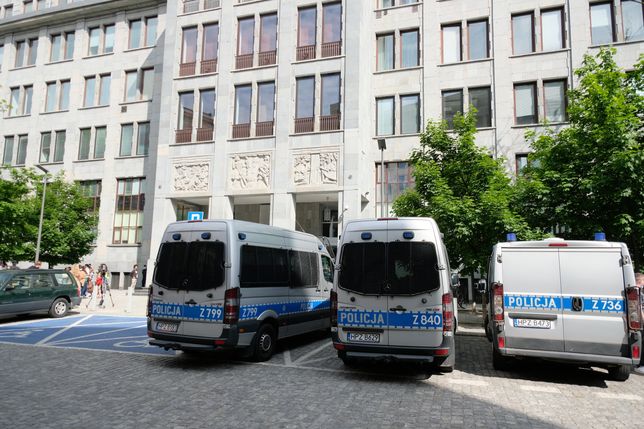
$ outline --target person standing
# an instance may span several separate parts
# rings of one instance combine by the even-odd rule
[[[146,286],[147,267],[146,263],[145,265],[144,263],[141,274],[142,281],[141,282],[141,287],[145,288]]]
[[[635,277],[636,281],[636,285],[640,288],[640,321],[642,330],[641,333],[642,338],[644,339],[644,273],[636,273]],[[639,375],[644,375],[644,359],[640,357],[641,359],[638,367],[634,369],[634,372]]]
[[[134,289],[136,286],[138,278],[138,266],[139,265],[135,264],[130,274],[131,280],[130,288]]]

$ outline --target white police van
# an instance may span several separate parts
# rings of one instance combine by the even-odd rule
[[[542,241],[510,242],[499,243],[494,246],[488,271],[489,297],[485,319],[493,346],[493,364],[496,369],[508,369],[513,357],[533,357],[596,365],[606,367],[614,380],[627,380],[631,367],[639,362],[641,351],[641,320],[637,308],[639,297],[628,249],[623,243],[600,241],[567,241],[553,237]]]
[[[431,363],[446,372],[452,371],[455,361],[454,341],[455,319],[452,286],[458,280],[450,275],[448,255],[436,222],[429,218],[391,218],[372,220],[356,220],[347,222],[339,244],[336,269],[338,273],[331,296],[331,329],[333,342],[340,358],[349,365],[354,359],[412,360]]]
[[[234,220],[177,222],[170,224],[165,231],[157,258],[148,306],[148,333],[150,344],[169,349],[189,351],[201,351],[229,348],[239,349],[258,360],[267,360],[273,355],[277,339],[329,328],[329,296],[334,274],[332,261],[323,245],[315,236],[270,226]]]

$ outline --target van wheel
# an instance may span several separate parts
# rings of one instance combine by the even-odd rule
[[[624,365],[617,366],[613,366],[608,368],[609,378],[615,381],[625,381],[629,378],[631,370],[630,366]]]
[[[492,359],[493,367],[496,370],[503,371],[507,371],[511,369],[513,365],[513,359],[509,357],[501,355],[497,349],[493,347]]]
[[[57,298],[52,304],[49,310],[49,315],[54,318],[59,318],[64,316],[68,313],[69,309],[69,304],[65,298]]]
[[[269,360],[274,352],[276,344],[276,339],[275,330],[273,326],[269,324],[262,324],[260,327],[254,338],[253,349],[254,351],[253,356],[254,360],[260,362]]]

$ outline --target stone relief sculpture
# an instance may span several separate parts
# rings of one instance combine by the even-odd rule
[[[338,183],[338,170],[339,152],[323,152],[321,153],[311,153],[299,154],[294,156],[293,181],[296,186],[317,185],[333,185]]]
[[[311,158],[309,154],[303,155],[296,155],[294,158],[294,174],[293,178],[296,185],[305,185],[310,183],[311,163]]]
[[[234,190],[261,189],[270,189],[270,181],[271,167],[270,163],[271,159],[269,154],[253,154],[251,155],[237,155],[233,156],[230,163],[229,180],[230,187]]]
[[[339,152],[329,152],[325,153],[320,153],[320,178],[322,184],[337,184],[338,168],[338,160]]]
[[[209,168],[210,166],[208,162],[195,162],[191,163],[175,164],[173,167],[174,171],[173,172],[174,179],[173,184],[173,190],[176,192],[207,192],[209,188]]]

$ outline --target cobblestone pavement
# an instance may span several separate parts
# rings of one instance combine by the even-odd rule
[[[491,365],[491,347],[485,338],[474,336],[457,336],[457,369],[451,374],[434,374],[412,365],[366,365],[349,369],[338,359],[326,334],[320,334],[282,342],[278,354],[267,363],[252,363],[236,360],[230,354],[220,353],[194,357],[179,353],[175,356],[136,354],[0,343],[1,376],[0,381],[0,422],[6,428],[149,428],[238,427],[242,428],[391,427],[581,427],[586,428],[639,427],[644,420],[644,377],[634,375],[625,383],[609,381],[604,370],[579,368],[545,363],[524,363],[513,373],[494,371]]]

